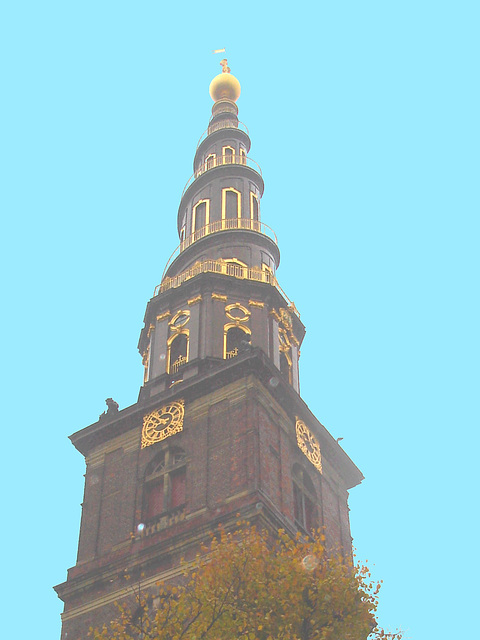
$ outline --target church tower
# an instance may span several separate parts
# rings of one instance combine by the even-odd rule
[[[280,255],[275,233],[263,221],[260,203],[265,188],[260,168],[249,156],[251,144],[247,128],[238,120],[239,83],[223,60],[223,72],[213,79],[209,91],[214,102],[208,128],[198,144],[193,160],[193,173],[181,195],[177,219],[179,242],[147,307],[138,346],[144,363],[144,381],[136,404],[119,411],[117,403],[108,398],[108,410],[93,424],[73,434],[70,439],[86,461],[85,487],[77,562],[56,590],[64,604],[62,639],[85,640],[89,627],[98,627],[116,616],[115,601],[121,601],[132,589],[125,576],[149,589],[162,579],[173,579],[180,574],[180,559],[191,557],[219,524],[233,528],[240,517],[267,528],[307,533],[313,528],[324,527],[329,545],[352,551],[347,502],[348,490],[363,480],[359,470],[300,397],[299,374],[300,347],[305,333],[298,311],[280,287],[277,277]]]

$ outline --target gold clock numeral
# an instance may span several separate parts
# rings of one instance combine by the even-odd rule
[[[311,432],[303,421],[297,418],[296,423],[296,431],[297,443],[300,449],[317,470],[322,474],[322,468],[320,447],[317,439],[313,433]]]
[[[179,400],[170,403],[144,416],[143,421],[141,449],[161,441],[183,430],[184,406],[184,400]]]

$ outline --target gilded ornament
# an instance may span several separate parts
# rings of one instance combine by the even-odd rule
[[[187,302],[188,305],[191,306],[198,303],[202,300],[202,296],[201,295],[197,295],[197,296],[190,299]]]
[[[281,321],[286,328],[291,328],[292,324],[292,319],[289,310],[285,308],[280,308],[279,311]]]
[[[252,300],[249,300],[249,306],[251,306],[259,308],[264,308],[264,302]]]
[[[251,312],[238,302],[225,306],[225,314],[228,318],[236,323],[248,322]]]
[[[185,326],[188,322],[190,318],[190,310],[179,310],[173,317],[170,321],[169,325],[172,329],[177,330]]]
[[[274,309],[270,309],[272,310],[268,313],[273,316],[276,321],[279,322],[281,321],[281,318],[277,311]]]
[[[171,315],[171,312],[169,311],[167,311],[161,314],[157,315],[156,319],[158,320],[156,321],[161,321],[167,318]]]
[[[141,444],[141,448],[147,447],[163,440],[183,430],[184,408],[184,399],[172,402],[144,416],[143,421]]]
[[[322,474],[322,468],[320,446],[317,439],[313,433],[311,432],[303,421],[297,418],[296,423],[296,433],[297,443],[300,449],[316,469]]]
[[[215,300],[219,300],[225,302],[227,301],[227,295],[220,294],[216,293],[212,293],[211,296],[211,298]]]

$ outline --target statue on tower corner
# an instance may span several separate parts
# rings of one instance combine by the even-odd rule
[[[119,406],[117,402],[112,399],[114,398],[107,398],[105,401],[107,405],[107,411],[102,413],[99,417],[100,420],[108,415],[116,414],[119,410]]]

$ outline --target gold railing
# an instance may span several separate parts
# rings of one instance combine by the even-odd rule
[[[263,223],[249,218],[227,218],[217,221],[215,221],[197,230],[180,243],[171,255],[167,263],[162,276],[162,282],[172,261],[182,252],[195,242],[208,235],[222,231],[236,229],[254,231],[270,238],[277,245],[277,238],[275,232],[269,227]]]
[[[186,356],[182,356],[180,355],[177,359],[170,367],[170,373],[175,374],[173,373],[177,373],[180,368],[187,363],[187,358]]]
[[[270,237],[277,245],[277,240],[276,235],[272,229],[259,221],[248,218],[236,218],[227,218],[213,222],[197,230],[184,240],[180,244],[178,248],[180,253],[198,240],[208,235],[221,231],[235,229],[241,229],[254,231]]]
[[[214,260],[210,259],[202,262],[198,262],[188,269],[178,275],[171,278],[167,277],[155,289],[154,295],[157,295],[172,288],[176,288],[182,285],[186,281],[202,273],[217,273],[226,275],[241,279],[253,280],[270,284],[276,286],[276,278],[270,271],[263,271],[257,267],[250,268],[239,265],[226,262],[223,260]]]
[[[167,277],[163,279],[161,284],[156,286],[154,292],[154,297],[170,289],[179,287],[185,282],[203,273],[217,273],[226,275],[232,277],[266,283],[275,287],[282,295],[293,312],[300,318],[300,315],[293,302],[290,301],[288,297],[280,286],[274,274],[269,271],[264,271],[257,267],[244,267],[238,264],[227,262],[221,259],[215,260],[210,259],[202,262],[198,262],[188,269],[181,273],[171,278]]]
[[[198,142],[197,147],[198,148],[203,140],[211,133],[218,130],[228,128],[232,128],[241,130],[249,136],[249,132],[247,126],[242,122],[238,120],[238,126],[233,128],[229,120],[224,122],[221,121],[215,124],[213,130],[211,125],[203,132]]]
[[[209,170],[219,166],[228,165],[241,165],[250,167],[262,175],[261,169],[257,162],[245,155],[237,154],[227,154],[225,155],[217,156],[209,158],[203,163],[200,166],[189,179],[185,185],[182,193],[182,197],[191,184],[200,176]]]

